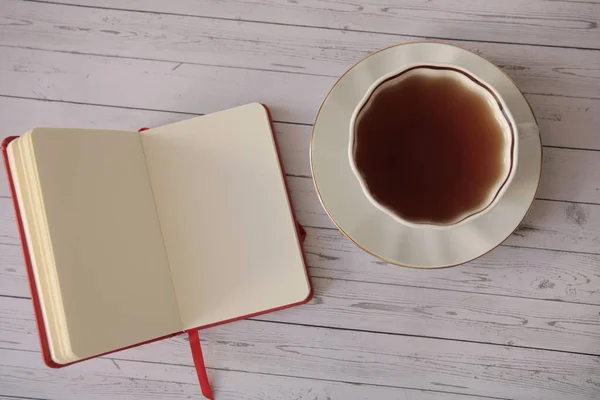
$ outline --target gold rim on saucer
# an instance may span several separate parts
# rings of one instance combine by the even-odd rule
[[[313,181],[317,195],[326,213],[341,233],[362,250],[385,262],[402,267],[418,269],[436,269],[449,268],[469,262],[492,251],[505,241],[525,218],[531,207],[539,186],[541,175],[542,147],[536,120],[530,105],[514,83],[503,71],[478,55],[463,49],[445,44],[426,42],[412,42],[391,46],[375,52],[358,61],[341,76],[328,91],[319,108],[313,126],[310,142],[310,162]],[[476,234],[481,233],[484,243],[480,243],[476,254],[464,257],[454,254],[445,258],[449,260],[454,259],[459,262],[440,262],[445,256],[439,256],[435,261],[427,260],[427,252],[436,247],[427,245],[428,241],[433,243],[444,242],[443,238],[422,228],[411,228],[394,221],[399,226],[395,227],[383,217],[364,205],[357,207],[365,217],[372,215],[380,222],[370,221],[366,223],[359,221],[374,233],[370,238],[371,244],[347,231],[361,232],[357,227],[357,221],[345,222],[346,225],[351,225],[350,229],[338,220],[340,216],[347,216],[351,213],[339,206],[340,201],[334,201],[335,207],[328,206],[328,201],[324,198],[318,182],[320,178],[315,168],[315,138],[320,127],[319,122],[323,117],[324,108],[327,102],[331,100],[332,93],[340,83],[347,79],[353,79],[353,83],[349,85],[344,94],[348,95],[348,90],[357,92],[357,96],[362,98],[361,90],[357,86],[366,85],[373,82],[385,74],[385,70],[396,70],[406,65],[440,61],[448,63],[459,65],[466,69],[471,68],[474,75],[479,75],[477,70],[483,71],[501,86],[500,91],[510,95],[505,99],[511,112],[518,109],[519,121],[518,125],[536,126],[534,137],[528,137],[529,158],[539,158],[539,163],[521,168],[520,181],[516,180],[511,184],[525,186],[527,190],[522,194],[515,194],[519,210],[511,213],[513,222],[509,227],[501,227],[495,230],[494,224],[475,226],[476,220],[467,224],[467,230],[450,229],[446,232],[455,236],[465,236],[461,246],[468,248],[464,243]],[[383,241],[393,234],[399,237],[394,243],[405,250],[392,250],[401,254],[412,253],[412,260],[422,258],[424,262],[403,262],[395,257],[386,256],[372,247],[378,247],[377,235]],[[353,104],[351,100],[343,99],[338,95],[337,111],[344,107],[346,113]],[[319,135],[333,135],[333,130],[339,139],[344,135],[349,136],[348,129],[344,130],[340,129],[329,129]],[[329,166],[327,174],[331,175],[331,169],[343,170],[350,168],[348,160]],[[347,126],[350,121],[335,122],[331,111],[328,123],[338,126]],[[353,183],[348,179],[335,180],[335,184],[347,187],[358,183]],[[457,246],[447,245],[438,249],[442,254],[445,250],[456,253]],[[460,243],[460,239],[446,237],[446,241]],[[486,237],[486,233],[494,232],[490,238]],[[422,230],[417,235],[413,230]],[[365,66],[366,61],[370,62],[369,67]],[[420,243],[419,237],[426,239]],[[359,71],[364,65],[365,71]],[[337,145],[332,149],[337,152]],[[380,60],[374,61],[376,55]],[[443,59],[446,54],[449,60]],[[513,216],[518,213],[519,219]],[[322,160],[320,164],[328,164]],[[523,153],[518,158],[524,158]],[[413,240],[406,241],[406,237]],[[343,153],[346,148],[340,149]],[[354,76],[349,78],[351,72]],[[387,53],[392,53],[389,58]],[[501,217],[496,217],[496,222]]]

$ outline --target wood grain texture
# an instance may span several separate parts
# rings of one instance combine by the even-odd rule
[[[596,267],[600,264],[600,256],[538,249],[501,246],[488,254],[459,268],[436,271],[414,271],[389,265],[363,252],[347,240],[337,230],[307,228],[308,234],[305,248],[312,274],[316,276],[351,280],[359,282],[376,282],[403,286],[424,287],[463,291],[473,293],[481,293],[594,304],[600,304],[600,275]]]
[[[165,63],[152,61],[130,60],[8,48],[4,48],[3,53],[7,57],[0,59],[0,95],[20,96],[98,104],[112,104],[123,107],[172,110],[191,113],[205,113],[256,100],[272,105],[274,118],[281,121],[297,122],[293,115],[307,115],[300,122],[310,122],[309,113],[315,114],[318,105],[317,92],[313,93],[300,88],[321,86],[324,93],[328,78],[266,71],[232,69],[224,76],[217,67],[189,65],[195,72],[190,76],[183,67],[171,72]],[[554,200],[600,203],[600,172],[594,167],[600,158],[600,152],[579,150],[547,149],[544,160],[545,171],[538,196],[542,198]],[[223,92],[219,102],[212,96],[203,96],[193,86],[197,79],[207,83],[202,88],[203,93]],[[268,92],[260,89],[277,77],[271,75],[280,75],[284,78]],[[307,149],[310,128],[296,128],[304,133],[304,145]],[[308,166],[304,162],[300,173],[291,168],[290,173],[308,174]],[[30,54],[35,54],[41,58],[35,61]],[[132,85],[140,89],[131,91]],[[567,129],[563,134],[570,134]]]
[[[137,72],[161,73],[163,82],[170,76],[196,76],[201,66],[223,66],[239,68],[252,68],[263,72],[276,71],[330,78],[321,92],[316,79],[310,86],[314,95],[314,107],[318,106],[320,99],[331,84],[349,67],[373,51],[395,44],[419,40],[412,36],[400,37],[368,32],[351,32],[300,26],[273,25],[250,22],[192,18],[181,16],[174,16],[29,3],[15,0],[2,0],[8,15],[0,26],[0,45],[70,52],[149,60],[159,60],[170,65],[159,64],[154,71],[146,71],[139,62],[128,67],[138,67]],[[600,82],[600,58],[598,51],[478,42],[449,42],[484,56],[505,70],[525,93],[530,93],[599,98],[598,89]],[[289,77],[271,75],[271,82],[285,82]],[[315,109],[307,118],[299,122],[312,122]],[[71,67],[87,66],[72,60]],[[239,72],[227,70],[229,79]],[[62,66],[56,65],[57,70],[63,71]],[[51,56],[42,56],[50,62]],[[128,87],[135,85],[133,80]]]
[[[437,271],[413,271],[388,265],[363,252],[334,229],[320,228],[307,228],[308,235],[305,247],[312,274],[321,277],[373,282],[494,294],[595,304],[600,304],[600,275],[597,270],[600,260],[600,255],[571,253],[558,251],[502,246],[487,255],[460,268]],[[11,207],[8,201],[4,201],[4,226],[0,268],[0,294],[16,296],[28,296],[28,289]],[[536,235],[531,233],[527,238],[519,238],[531,247],[536,245]],[[537,237],[544,238],[541,232]]]
[[[447,339],[469,340],[474,342],[557,350],[599,355],[600,331],[599,306],[563,303],[499,296],[482,295],[470,292],[449,292],[440,290],[397,286],[393,284],[380,284],[334,279],[314,278],[314,282],[316,299],[302,309],[254,318],[260,320],[369,331]]]
[[[600,139],[597,134],[597,128],[600,123],[600,99],[584,99],[569,97],[534,95],[525,96],[531,104],[540,128],[543,144],[547,146],[557,146],[600,150]]]
[[[539,249],[502,246],[485,256],[459,268],[432,272],[407,270],[386,264],[363,252],[341,235],[337,230],[307,227],[308,235],[305,246],[308,261],[313,276],[390,284],[512,296],[592,304],[600,304],[600,275],[597,270],[600,260],[600,255],[582,254]],[[16,243],[16,230],[7,231],[2,239],[9,242],[0,245],[0,294],[15,296],[30,296],[20,247]],[[12,228],[14,220],[7,225]]]
[[[391,283],[360,282],[352,280],[321,278],[316,273],[313,279],[315,298],[310,304],[301,308],[253,318],[259,320],[368,331],[459,340],[574,352],[600,355],[600,306],[552,302],[503,296],[402,286]],[[31,306],[27,299],[2,298],[0,308],[0,320],[13,320],[24,314],[31,321]],[[28,296],[28,291],[22,291],[17,295]],[[9,325],[2,328],[8,332],[12,331]],[[548,287],[553,284],[548,280]]]
[[[132,110],[115,107],[106,107],[45,101],[30,93],[24,99],[0,97],[0,106],[5,111],[2,116],[3,136],[12,135],[20,135],[35,126],[62,126],[66,124],[70,127],[92,127],[115,129],[136,129],[142,124],[157,126],[191,117],[201,113],[201,109],[191,113],[173,113],[148,110]],[[600,139],[597,134],[596,128],[600,122],[600,100],[531,95],[527,95],[528,99],[534,105],[534,111],[538,119],[544,146],[572,147],[596,150],[600,150]],[[308,125],[280,124],[277,131],[284,134],[296,135],[294,146],[298,146],[283,152],[286,157],[297,159],[290,166],[295,174],[310,175],[310,168],[307,155],[308,145],[312,127]],[[576,161],[583,153],[574,153],[567,162]],[[579,173],[595,173],[584,168]],[[546,155],[552,157],[551,150],[545,149]],[[548,159],[543,162],[548,167]],[[278,105],[269,105],[277,109]],[[557,168],[559,173],[564,168]]]
[[[142,126],[157,126],[257,100],[272,106],[276,129],[296,211],[309,232],[305,247],[316,290],[315,299],[308,305],[201,332],[210,377],[217,399],[407,399],[418,400],[494,398],[501,399],[600,399],[600,289],[600,158],[598,128],[600,107],[600,51],[600,31],[600,4],[596,1],[545,0],[490,2],[483,0],[378,1],[330,0],[175,0],[167,3],[154,0],[72,0],[32,1],[0,0],[0,120],[4,136],[23,133],[35,126],[73,127],[136,130]],[[508,73],[525,93],[539,121],[544,144],[544,173],[537,199],[527,219],[502,247],[462,267],[438,271],[416,271],[390,266],[359,250],[336,230],[319,203],[310,178],[308,150],[312,121],[323,96],[339,75],[370,51],[401,42],[439,38],[485,56]],[[12,207],[4,176],[0,177],[0,398],[65,399],[157,399],[196,398],[200,396],[188,346],[184,337],[145,346],[56,371],[43,368]]]
[[[374,46],[352,51],[355,47],[364,44],[370,34],[356,33],[357,38],[332,37],[330,45],[316,43],[304,30],[313,28],[279,27],[285,30],[274,36],[272,27],[252,23],[221,27],[231,21],[210,21],[210,26],[203,31],[192,30],[173,16],[153,16],[156,26],[138,13],[113,16],[110,10],[96,10],[98,15],[89,16],[85,9],[51,5],[42,18],[32,10],[21,10],[22,7],[41,6],[36,3],[26,3],[6,0],[16,12],[7,18],[9,22],[0,26],[2,33],[0,40],[7,46],[36,46],[59,51],[90,52],[89,42],[95,43],[93,53],[122,57],[155,58],[159,53],[164,61],[156,61],[158,69],[168,76],[159,78],[167,83],[175,71],[163,70],[164,62],[173,62],[172,68],[178,70],[189,64],[209,64],[231,66],[238,68],[278,69],[298,74],[313,73],[311,69],[299,64],[304,60],[315,63],[322,72],[324,67],[324,57],[334,63],[329,81],[323,82],[324,77],[311,77],[320,83],[291,83],[281,88],[287,92],[263,100],[279,101],[293,94],[298,94],[293,100],[296,107],[285,115],[276,114],[277,118],[285,121],[311,123],[322,94],[347,67],[370,51],[395,42],[383,43],[371,40]],[[540,122],[544,141],[546,145],[597,149],[600,145],[593,129],[597,121],[598,98],[566,98],[561,96],[597,96],[599,84],[597,73],[599,58],[597,52],[567,50],[545,49],[526,49],[522,46],[476,44],[472,50],[489,57],[503,67],[526,92],[547,94],[527,94]],[[112,20],[119,21],[119,26],[139,33],[118,37],[119,47],[113,45],[115,33],[109,34],[103,25]],[[288,78],[271,71],[251,71],[248,78],[260,82],[281,81]],[[50,87],[36,89],[32,87],[25,96],[69,100],[67,96],[49,91]],[[126,106],[162,109],[174,109],[173,105],[139,104],[125,102]],[[15,60],[7,68],[12,72],[29,72],[27,66]],[[163,17],[177,19],[167,26],[171,29],[185,29],[181,32],[165,33]],[[249,27],[249,32],[239,32],[237,37],[230,38],[218,29],[228,32],[242,31],[238,25]],[[153,100],[168,99],[170,94],[160,87],[161,96],[147,93]],[[313,35],[325,36],[340,35],[334,31],[324,30]],[[129,82],[117,85],[125,89],[137,86],[135,80]],[[267,59],[290,57],[278,60],[277,66],[264,64]],[[59,66],[48,66],[46,74],[63,70]],[[315,88],[314,93],[293,89],[300,86]],[[303,107],[300,111],[298,105],[307,101],[314,103],[313,108]],[[584,92],[563,91],[577,87],[591,89]],[[296,51],[281,51],[282,42]],[[573,60],[574,65],[559,67],[567,60]],[[96,76],[105,85],[112,79]],[[198,90],[208,91],[219,90],[212,86]],[[188,108],[184,110],[178,108],[174,111],[200,112]],[[60,20],[70,21],[71,25],[59,25]],[[89,102],[106,102],[106,99],[90,99]],[[322,55],[330,50],[336,52],[329,57]],[[138,60],[140,68],[145,66],[144,60]],[[252,85],[242,85],[256,93]],[[86,79],[95,78],[89,73],[85,73]],[[289,37],[294,30],[300,30],[293,37]],[[73,96],[74,101],[83,101],[77,96]],[[195,71],[211,75],[211,71]],[[292,120],[290,113],[300,117]],[[197,105],[204,109],[201,99]],[[214,106],[204,112],[217,110]],[[187,90],[196,86],[190,83]],[[202,69],[203,65],[191,65]],[[83,82],[87,87],[92,82]],[[107,60],[96,60],[103,64]],[[145,76],[152,71],[144,71]]]
[[[600,305],[600,275],[597,270],[600,260],[600,256],[524,248],[502,246],[485,256],[458,268],[433,272],[427,271],[413,271],[388,265],[361,251],[336,231],[324,229],[306,228],[309,233],[305,246],[312,276],[364,282],[370,282],[415,287],[419,287],[508,296]],[[30,297],[20,246],[1,244],[0,249],[0,295]]]
[[[599,304],[600,293],[595,290],[600,283],[593,267],[600,264],[599,256],[524,249],[500,248],[485,257],[470,264],[475,270],[455,269],[437,272],[426,280],[417,272],[385,266],[374,270],[363,266],[376,266],[377,260],[361,251],[348,241],[337,230],[309,228],[307,247],[310,265],[320,268],[321,276],[343,277],[348,274],[358,280],[385,282],[398,282],[403,284],[476,291],[529,297]],[[173,113],[82,105],[35,100],[4,98],[0,97],[0,107],[3,111],[4,125],[8,131],[24,132],[32,126],[61,126],[135,130],[142,126],[156,126],[177,121],[192,116]],[[307,156],[310,127],[287,124],[275,124],[285,168],[289,173],[300,177],[290,177],[294,202],[303,222],[326,228],[334,228],[319,205],[310,180],[301,176],[310,173]],[[533,222],[519,231],[511,244],[517,246],[551,248],[556,247],[570,249],[567,245],[570,241],[580,248],[597,252],[594,242],[597,233],[592,232],[588,247],[580,246],[587,241],[577,244],[580,236],[589,232],[585,225],[593,222],[587,221],[580,227],[586,208],[596,210],[595,206],[559,203],[539,201],[534,209],[557,211],[556,206],[561,206],[564,217],[553,229],[535,230]],[[5,228],[2,234],[2,265],[0,285],[8,290],[1,293],[16,295],[25,292],[11,289],[27,287],[21,270],[19,276],[14,276],[15,271],[20,268],[22,262],[10,202],[4,201],[0,214]],[[568,166],[578,162],[577,151],[570,151],[573,155],[562,169],[558,168],[556,174],[548,175],[549,179],[563,171],[569,171]],[[8,196],[5,181],[0,184],[0,195]],[[593,164],[581,165],[580,170],[593,170]],[[562,152],[567,151],[562,149],[546,149],[546,157],[550,151]],[[557,232],[568,232],[565,237],[557,236]]]
[[[158,0],[130,0],[124,3],[118,0],[59,0],[60,3],[81,4],[96,6],[221,18],[271,22],[279,24],[291,24],[319,26],[348,31],[352,30],[384,32],[390,34],[412,34],[424,37],[464,39],[468,40],[476,38],[485,41],[499,41],[521,43],[532,43],[548,45],[599,48],[600,5],[594,1],[549,1],[537,0],[522,2],[517,1],[491,2],[485,0],[451,1],[436,0],[424,2],[416,0],[395,1],[317,0],[303,1],[291,0],[243,0],[225,1],[211,0],[200,3],[190,0],[173,1],[166,4]]]
[[[531,210],[519,227],[506,242],[506,244],[524,247],[580,252],[597,254],[600,243],[600,205],[593,205],[541,200],[535,200]],[[325,212],[320,206],[311,180],[303,177],[288,176],[288,182],[299,222],[310,227],[327,228],[334,229],[335,227]],[[0,220],[7,221],[0,226],[0,235],[3,239],[3,243],[13,245],[19,245],[16,231],[12,206],[12,201],[8,198],[0,198]]]
[[[0,368],[2,394],[47,399],[76,399],[80,398],[105,399],[114,398],[130,400],[155,399],[201,398],[200,392],[193,368],[188,367],[123,361],[113,361],[106,359],[97,359],[76,367],[59,370],[51,370],[42,365],[39,355],[34,352],[28,352],[0,349],[2,360]]]
[[[530,210],[523,221],[505,243],[516,246],[580,252],[597,254],[600,243],[600,206],[593,204],[580,204],[568,202],[541,200],[535,200]],[[311,180],[304,178],[288,177],[288,183],[294,198],[297,217],[301,223],[309,226],[336,229],[326,213],[317,207],[320,204],[315,192]]]
[[[8,396],[0,395],[0,399],[20,399],[48,400],[55,399],[92,400],[117,399],[122,400],[201,398],[194,370],[191,366],[159,364],[106,358],[93,360],[77,367],[60,370],[49,370],[40,365],[38,354],[31,352],[0,350],[0,357],[4,362],[0,369],[0,387]],[[285,399],[308,400],[330,400],[334,399],[363,400],[376,398],[382,400],[402,399],[419,400],[474,400],[473,396],[456,394],[440,391],[430,391],[328,381],[210,369],[208,375],[212,382],[213,393],[219,400],[276,400]],[[20,397],[10,397],[13,392]],[[164,381],[167,377],[174,381]]]
[[[92,106],[0,97],[0,106],[3,111],[3,128],[7,134],[21,134],[36,126],[55,126],[137,130],[140,126],[155,126],[180,120],[194,116],[190,114],[182,114]],[[593,167],[600,162],[600,152],[558,148],[544,148],[544,169],[538,197],[544,199],[579,202],[600,203],[600,171]],[[308,154],[311,126],[278,123],[276,127],[281,143],[286,172],[291,175],[310,177],[310,168]],[[0,195],[8,195],[4,185],[0,185]],[[586,224],[580,216],[579,222]],[[594,131],[586,129],[589,133]]]
[[[596,399],[599,393],[600,357],[499,346],[375,333],[338,330],[246,320],[206,330],[201,333],[206,364],[209,368],[224,369],[266,374],[279,374],[285,370],[287,375],[304,378],[430,390],[440,390],[466,394],[504,398],[555,399]],[[170,339],[116,353],[112,358],[119,360],[154,362],[191,366],[188,343],[181,337]],[[38,350],[32,321],[19,318],[13,320],[12,333],[6,329],[0,331],[0,340],[6,339],[5,349]],[[180,382],[182,378],[177,374],[166,373],[163,377],[168,381]],[[66,370],[85,369],[88,362]],[[220,382],[218,370],[210,376]],[[134,369],[135,373],[141,378],[145,374]]]

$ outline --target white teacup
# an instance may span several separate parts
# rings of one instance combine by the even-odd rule
[[[350,165],[360,184],[364,193],[372,204],[401,223],[411,227],[420,228],[425,227],[441,229],[452,228],[466,223],[485,214],[495,206],[506,191],[515,174],[518,150],[518,129],[503,99],[493,87],[472,73],[454,65],[429,64],[425,65],[415,65],[387,74],[376,81],[367,91],[354,111],[350,123],[350,134],[349,155]],[[476,207],[465,210],[444,223],[410,220],[402,216],[384,204],[375,199],[358,167],[355,159],[356,147],[355,133],[357,121],[375,90],[389,84],[394,84],[416,74],[432,77],[441,77],[455,79],[475,94],[482,97],[489,105],[489,110],[501,127],[504,138],[503,145],[499,150],[502,162],[500,177],[490,185],[490,189],[485,200]]]

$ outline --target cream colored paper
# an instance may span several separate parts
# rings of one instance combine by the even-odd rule
[[[33,249],[32,253],[47,255],[33,258],[36,276],[55,276],[55,280],[43,279],[37,284],[49,331],[56,330],[50,335],[53,360],[63,363],[92,356],[179,331],[181,324],[139,135],[133,132],[63,129],[36,129],[19,139],[20,148],[30,142],[31,177],[27,183],[30,193],[38,192],[40,197],[29,206],[23,203],[26,215],[37,216],[35,233],[42,236],[31,245],[47,242],[50,248]],[[58,336],[62,336],[66,349],[56,351]],[[16,183],[22,193],[22,173],[17,173]],[[64,312],[64,323],[53,321]],[[44,284],[50,288],[39,290]]]
[[[9,157],[29,247],[52,358],[62,364],[114,350],[177,332],[301,302],[310,295],[310,288],[267,112],[259,103],[229,110],[138,133],[128,132],[67,129],[35,129],[9,145]]]
[[[149,130],[142,133],[143,144],[184,329],[206,325],[303,301],[309,296],[310,289],[301,251],[297,237],[267,113],[262,105],[256,103]]]

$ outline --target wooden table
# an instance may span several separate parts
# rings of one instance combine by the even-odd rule
[[[21,134],[35,126],[129,129],[160,125],[254,101],[271,106],[298,217],[307,228],[306,250],[316,291],[315,299],[308,305],[204,331],[201,335],[216,399],[302,399],[307,400],[386,399],[417,400],[450,399],[600,399],[600,2],[576,0],[403,0],[168,0],[0,0],[0,124],[3,136]],[[415,271],[387,265],[360,251],[337,231],[320,206],[311,181],[308,154],[311,125],[323,95],[344,70],[371,51],[396,43],[421,40],[442,41],[472,50],[496,63],[516,81],[534,108],[544,141],[544,172],[538,196],[525,222],[499,249],[467,265],[440,271]],[[122,352],[60,370],[49,370],[42,365],[19,241],[5,177],[0,181],[0,399],[180,399],[201,397],[186,340],[178,338]]]

